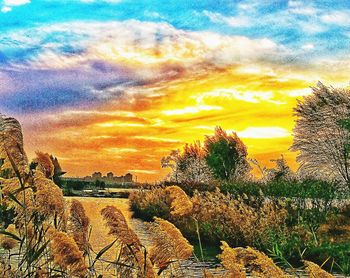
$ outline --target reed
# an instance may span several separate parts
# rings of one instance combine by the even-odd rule
[[[193,254],[193,247],[189,243],[183,236],[179,230],[171,223],[167,221],[160,218],[155,218],[154,222],[149,225],[149,231],[151,232],[153,245],[150,251],[151,260],[160,270],[159,274],[165,269],[172,263],[187,259]]]
[[[310,278],[334,278],[334,276],[324,270],[318,265],[310,261],[304,260],[303,262],[305,266],[305,269]]]
[[[53,259],[54,263],[61,267],[63,270],[67,271],[68,275],[72,276],[81,277],[86,277],[88,273],[88,269],[83,257],[83,253],[80,251],[78,246],[74,239],[64,232],[60,232],[55,229],[49,229],[49,233],[50,242],[49,246]]]
[[[283,270],[278,267],[273,261],[272,259],[267,256],[263,253],[250,247],[244,248],[239,247],[237,248],[230,248],[226,242],[222,242],[221,248],[223,252],[219,257],[223,265],[226,269],[232,273],[234,273],[235,277],[245,277],[245,272],[249,272],[253,277],[270,278],[279,278],[288,277]]]
[[[176,186],[170,186],[165,188],[165,193],[169,195],[168,196],[170,201],[170,214],[176,217],[183,217],[191,214],[191,213],[193,209],[193,204],[190,199],[187,195],[180,187]]]
[[[72,236],[79,248],[83,253],[84,255],[88,254],[90,247],[88,236],[89,230],[90,224],[89,226],[90,220],[86,215],[85,210],[82,204],[78,200],[72,199],[69,210],[70,213],[68,218],[67,229],[68,233]]]

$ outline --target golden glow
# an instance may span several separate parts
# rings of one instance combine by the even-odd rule
[[[152,181],[163,178],[167,170],[160,168],[160,159],[173,149],[182,148],[185,142],[192,142],[214,132],[215,126],[221,126],[224,130],[237,131],[248,147],[249,156],[258,159],[262,164],[271,165],[271,160],[283,155],[295,169],[296,168],[295,155],[288,150],[292,142],[292,132],[294,124],[293,111],[297,99],[311,92],[310,86],[315,85],[319,79],[327,84],[342,85],[346,84],[348,75],[341,71],[335,72],[320,68],[301,68],[295,65],[274,64],[247,58],[258,56],[257,52],[274,52],[279,47],[268,40],[252,41],[241,37],[231,38],[218,37],[214,34],[193,33],[176,43],[171,42],[160,45],[156,53],[152,45],[132,46],[131,42],[99,42],[89,50],[90,57],[102,59],[131,68],[141,77],[155,75],[157,80],[133,87],[126,88],[123,96],[88,110],[66,111],[20,119],[24,124],[26,142],[32,156],[37,149],[57,155],[69,176],[84,176],[98,170],[104,173],[111,171],[118,175],[130,172],[138,176],[139,181]],[[219,61],[219,65],[203,63],[207,55],[211,55]],[[243,61],[236,62],[236,52],[244,50]],[[36,119],[43,119],[39,124]]]

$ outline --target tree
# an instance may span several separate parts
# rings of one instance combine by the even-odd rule
[[[303,98],[294,109],[294,114],[297,118],[294,130],[294,141],[291,150],[299,152],[297,160],[300,164],[300,172],[306,175],[329,180],[336,180],[350,184],[349,159],[349,153],[350,131],[343,126],[342,122],[350,117],[350,90],[346,89],[337,89],[332,87],[328,87],[319,82],[316,87],[312,87],[312,94]]]
[[[282,154],[281,158],[270,160],[275,163],[275,167],[266,169],[266,175],[265,179],[268,181],[292,181],[296,179],[296,175],[295,174],[288,165]]]
[[[205,157],[207,164],[212,171],[215,177],[221,180],[233,180],[243,176],[251,169],[247,160],[247,149],[245,145],[234,131],[230,136],[220,127],[216,127],[214,136],[206,136],[205,143],[206,156]]]
[[[182,152],[179,150],[175,150],[171,151],[170,155],[162,158],[161,163],[162,168],[168,167],[172,169],[170,180],[177,182],[177,183],[182,182],[208,182],[211,178],[211,173],[206,163],[205,156],[206,154],[204,149],[199,141],[196,141],[192,144],[186,144]]]

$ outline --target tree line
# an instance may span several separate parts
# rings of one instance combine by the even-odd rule
[[[324,85],[320,81],[315,87],[311,87],[312,93],[297,101],[297,105],[292,109],[296,118],[293,133],[293,143],[289,150],[297,152],[297,160],[299,167],[295,174],[287,164],[283,156],[274,160],[276,166],[270,169],[262,166],[254,159],[249,159],[246,145],[238,136],[236,132],[229,134],[219,126],[215,128],[214,135],[206,136],[203,144],[199,141],[184,145],[183,150],[172,150],[168,156],[162,158],[161,167],[172,169],[167,179],[178,183],[184,182],[205,183],[215,180],[227,182],[231,181],[252,179],[251,170],[253,165],[257,166],[262,175],[261,181],[266,182],[270,180],[287,179],[287,180],[312,179],[336,182],[346,185],[350,188],[350,90],[345,88],[336,88]]]

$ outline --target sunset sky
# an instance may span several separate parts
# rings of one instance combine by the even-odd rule
[[[347,87],[350,79],[350,5],[348,1],[265,1],[261,0],[239,1],[140,0],[136,1],[112,0],[32,0],[2,0],[0,6],[0,112],[17,118],[22,123],[26,150],[32,158],[36,149],[56,155],[69,176],[84,176],[98,170],[104,173],[111,171],[118,175],[130,172],[143,181],[153,181],[162,178],[166,172],[160,168],[160,159],[172,149],[181,148],[184,144],[213,133],[215,126],[219,125],[229,131],[236,131],[248,147],[249,157],[258,159],[264,165],[283,154],[295,169],[295,154],[288,151],[291,144],[294,121],[292,109],[298,99],[311,93],[310,87],[321,81],[327,85]]]

